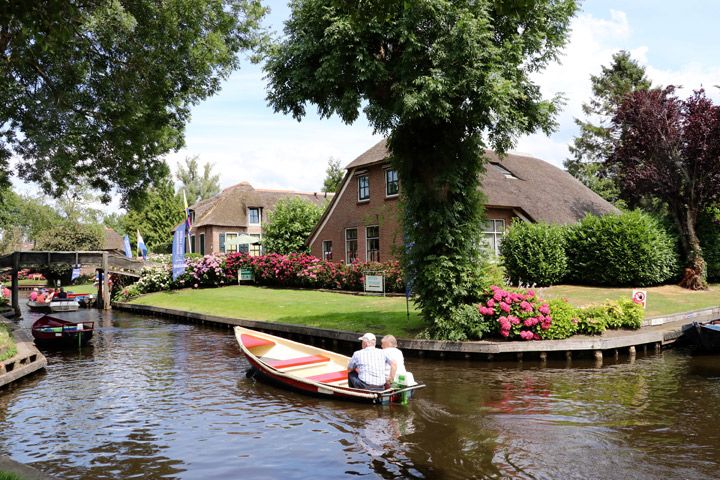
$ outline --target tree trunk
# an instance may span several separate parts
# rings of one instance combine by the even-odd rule
[[[686,260],[686,264],[680,286],[692,290],[703,290],[708,288],[706,277],[706,264],[703,258],[700,242],[696,232],[697,214],[697,209],[683,205],[675,209],[675,217],[681,236],[682,249]]]

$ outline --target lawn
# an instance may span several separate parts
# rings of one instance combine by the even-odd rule
[[[0,322],[0,361],[5,360],[14,356],[16,352],[16,347],[13,339],[9,332],[9,328],[4,324]]]
[[[377,334],[393,334],[399,337],[413,337],[425,327],[417,312],[410,303],[410,319],[407,318],[405,297],[362,296],[306,290],[275,289],[249,286],[230,286],[225,288],[195,290],[191,289],[161,292],[145,295],[131,302],[135,304],[148,305],[227,317],[304,325],[325,328],[359,332],[370,331]]]
[[[646,317],[661,316],[712,307],[720,306],[720,284],[711,284],[709,290],[703,291],[690,291],[674,285],[668,285],[644,288],[648,292],[647,301]],[[565,298],[573,304],[579,306],[595,303],[600,303],[607,299],[614,300],[621,298],[631,298],[632,288],[609,288],[563,285],[539,289],[539,294],[545,299],[558,298]]]
[[[92,294],[97,294],[97,286],[95,286],[91,283],[87,283],[89,284],[69,285],[64,287],[67,291],[75,293]]]

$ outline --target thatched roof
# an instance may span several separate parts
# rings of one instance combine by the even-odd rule
[[[486,207],[511,207],[520,211],[532,221],[560,224],[575,223],[589,213],[600,215],[619,212],[615,207],[566,172],[542,160],[525,155],[509,154],[501,158],[494,152],[486,150],[488,161],[485,174],[481,181],[480,187],[486,197]],[[384,139],[358,157],[347,166],[348,170],[381,162],[385,163],[388,153]]]
[[[124,252],[124,248],[123,237],[117,232],[113,229],[105,226],[104,231],[103,250],[107,250],[109,251],[116,250]]]
[[[333,195],[324,193],[309,193],[284,190],[256,189],[246,182],[242,182],[236,185],[227,188],[212,198],[198,202],[189,208],[195,212],[195,222],[193,227],[200,227],[210,225],[218,226],[237,227],[247,226],[247,207],[259,207],[267,211],[271,211],[280,199],[291,197],[300,198],[320,206],[324,205]]]

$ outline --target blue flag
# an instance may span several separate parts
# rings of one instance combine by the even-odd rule
[[[147,252],[147,248],[139,231],[138,229],[137,231],[137,247],[141,254],[144,260],[145,258],[146,260]]]
[[[184,222],[178,226],[174,233],[172,247],[172,278],[174,280],[184,272],[186,268],[185,261],[185,240],[186,226]]]
[[[131,258],[132,258],[131,246],[130,243],[128,235],[126,234],[123,238],[123,244],[126,257]]]
[[[80,275],[81,265],[74,265],[72,270],[71,277],[71,281],[73,281],[78,278],[79,278]]]

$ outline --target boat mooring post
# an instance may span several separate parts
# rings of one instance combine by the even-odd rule
[[[110,301],[109,282],[108,254],[107,252],[103,252],[102,257],[102,266],[103,272],[102,279],[103,277],[102,285],[103,309],[107,310],[111,309]]]
[[[14,252],[12,260],[13,264],[11,276],[11,295],[12,307],[16,316],[19,317],[21,314],[19,303],[19,279],[18,275],[19,267],[19,252]]]

